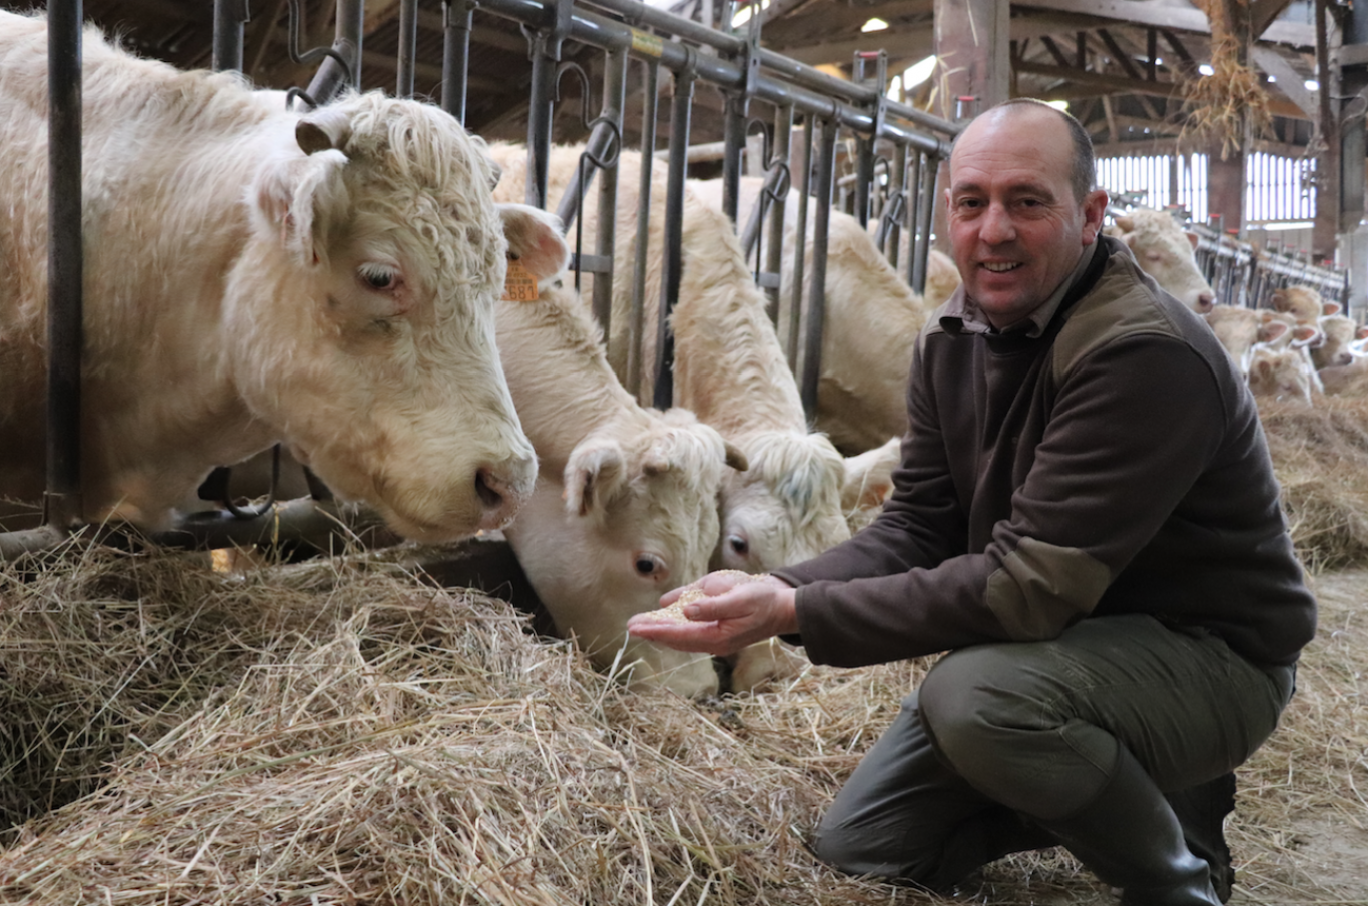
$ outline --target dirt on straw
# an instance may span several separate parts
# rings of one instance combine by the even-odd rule
[[[0,619],[5,817],[15,824],[0,857],[0,903],[51,906],[78,904],[405,904],[786,904],[1110,904],[1113,895],[1060,849],[1013,856],[989,866],[952,899],[837,874],[816,862],[804,847],[821,810],[926,671],[926,660],[855,670],[810,667],[790,683],[763,694],[692,703],[665,692],[631,692],[591,667],[571,646],[531,635],[526,618],[503,602],[463,590],[432,587],[383,556],[357,555],[224,576],[199,556],[73,548],[51,561],[0,566]],[[1312,578],[1322,602],[1321,632],[1305,654],[1296,697],[1279,731],[1240,772],[1239,805],[1228,827],[1239,874],[1233,904],[1368,904],[1368,712],[1362,692],[1368,645],[1363,608],[1368,572],[1326,569],[1363,558],[1368,440],[1360,428],[1366,410],[1332,402],[1320,410],[1268,404],[1263,412],[1301,550],[1320,566]],[[1337,499],[1335,519],[1311,518]]]

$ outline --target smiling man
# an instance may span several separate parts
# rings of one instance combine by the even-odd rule
[[[1076,120],[1039,102],[1021,100],[994,107],[969,124],[954,143],[946,195],[951,243],[963,283],[917,338],[908,394],[910,425],[892,495],[879,519],[848,542],[754,583],[713,574],[697,583],[710,596],[685,606],[686,623],[633,617],[631,632],[679,648],[725,655],[776,633],[804,646],[813,662],[857,666],[945,652],[839,793],[814,836],[813,851],[840,870],[947,890],[979,866],[1011,852],[1062,844],[1134,906],[1209,906],[1227,900],[1234,877],[1221,825],[1233,805],[1234,771],[1269,737],[1292,693],[1298,652],[1315,632],[1315,605],[1293,551],[1257,410],[1244,382],[1205,323],[1141,272],[1124,244],[1099,235],[1107,194],[1094,188],[1092,143]]]

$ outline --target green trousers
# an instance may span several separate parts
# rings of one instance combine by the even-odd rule
[[[907,881],[944,891],[976,868],[1005,854],[1054,844],[1033,822],[1064,819],[1084,809],[1106,786],[1120,746],[1126,746],[1164,793],[1186,790],[1221,778],[1247,759],[1271,734],[1294,688],[1294,667],[1261,669],[1232,652],[1222,640],[1202,630],[1175,630],[1144,614],[1087,618],[1050,641],[977,645],[951,652],[933,667],[919,689],[906,698],[895,721],[862,760],[825,815],[812,842],[818,857],[847,873]]]

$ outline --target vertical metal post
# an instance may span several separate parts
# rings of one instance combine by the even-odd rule
[[[724,103],[723,126],[722,208],[734,226],[738,221],[739,202],[739,183],[741,172],[741,155],[746,143],[746,114],[747,100],[738,92],[727,92]]]
[[[665,245],[662,272],[662,295],[659,308],[653,402],[655,408],[663,410],[673,406],[674,335],[668,322],[678,298],[682,272],[682,218],[692,102],[696,77],[693,49],[686,45],[686,64],[675,74],[671,111],[671,124],[664,240]]]
[[[396,97],[411,98],[414,92],[417,28],[417,0],[400,0],[400,6],[397,61],[396,72]]]
[[[867,228],[870,214],[871,186],[874,179],[874,139],[856,135],[856,160],[857,170],[855,190],[855,215],[862,227]]]
[[[784,241],[787,196],[786,192],[779,195],[771,204],[768,215],[765,271],[776,275],[781,273]],[[767,167],[787,166],[792,142],[793,105],[781,105],[776,108],[774,126],[775,139],[772,160],[764,162]],[[767,307],[772,323],[779,324],[780,285],[766,291],[768,299]],[[800,239],[796,244],[795,254],[801,259],[803,252],[803,244]]]
[[[527,178],[525,188],[525,203],[545,210],[547,202],[554,86],[557,68],[556,63],[545,51],[546,35],[540,32],[533,37],[531,87],[531,95],[529,103],[527,143]]]
[[[307,93],[316,103],[323,104],[331,100],[346,83],[354,90],[359,91],[361,83],[362,35],[364,24],[364,0],[338,0],[334,42],[331,48],[347,60],[350,71],[350,83],[345,82],[347,74],[337,61],[329,57],[325,59],[308,86]]]
[[[820,360],[825,308],[825,285],[827,244],[834,180],[836,138],[839,126],[834,117],[823,118],[817,181],[815,225],[813,243],[811,287],[808,300],[800,393],[809,420],[815,416],[821,364]]]
[[[547,208],[547,194],[555,86],[563,42],[570,31],[573,12],[573,0],[556,0],[554,7],[555,18],[550,28],[540,28],[530,38],[530,54],[532,62],[531,95],[529,106],[527,151],[528,161],[525,200],[527,204],[543,209]]]
[[[82,143],[81,34],[83,11],[81,0],[53,0],[48,7],[49,180],[48,339],[46,482],[44,523],[61,529],[80,522],[82,513],[80,473],[81,379],[83,249],[81,231],[82,191]]]
[[[469,0],[443,0],[444,28],[443,67],[441,101],[442,108],[464,125],[466,110],[466,89],[473,7]]]
[[[617,141],[621,144],[622,124],[626,101],[626,77],[628,58],[626,50],[613,50],[605,56],[603,118],[615,127]],[[616,164],[603,173],[599,188],[597,254],[609,258],[615,256],[617,192],[620,169]],[[613,268],[604,273],[595,274],[592,307],[606,337],[611,335],[612,300],[614,287]]]
[[[250,19],[246,0],[214,0],[214,20],[211,59],[212,71],[243,70],[244,24]]]
[[[910,155],[906,184],[909,200],[905,216],[906,236],[906,248],[905,271],[907,284],[919,293],[923,291],[918,288],[917,258],[918,234],[923,208],[934,201],[923,197],[922,173],[926,165],[927,155],[919,151],[912,151]]]
[[[924,293],[933,217],[937,203],[936,186],[940,160],[928,154],[920,174],[922,187],[920,192],[923,202],[917,213],[919,221],[913,260],[913,290],[920,294]]]
[[[909,207],[907,176],[908,146],[900,142],[895,145],[893,161],[890,170],[889,198],[899,197],[903,198],[902,211],[906,212]],[[908,216],[905,212],[889,222],[889,231],[884,251],[892,267],[896,270],[900,259],[901,220]]]
[[[652,177],[658,119],[659,63],[655,61],[642,61],[647,73],[643,94],[643,107],[637,231],[630,315],[629,314],[627,359],[624,368],[628,390],[635,398],[640,395],[642,370],[642,342],[644,331],[644,294],[649,248]]]
[[[796,376],[798,372],[798,356],[800,328],[802,322],[807,234],[807,224],[811,185],[811,162],[814,133],[814,116],[810,113],[804,115],[804,123],[801,144],[798,208],[796,219],[796,245],[793,271],[794,275],[790,305],[788,332],[785,343],[785,348],[789,363]]]

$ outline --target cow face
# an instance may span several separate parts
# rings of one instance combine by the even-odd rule
[[[1194,254],[1198,238],[1197,234],[1183,230],[1170,214],[1160,211],[1140,209],[1115,219],[1121,238],[1130,248],[1139,266],[1163,288],[1193,310],[1203,313],[1210,311],[1214,302],[1214,291],[1198,268]]]
[[[634,681],[664,685],[684,695],[712,694],[718,687],[710,658],[671,651],[627,636],[624,626],[631,615],[657,609],[661,594],[704,576],[719,530],[717,498],[727,461],[738,464],[718,434],[680,409],[663,415],[653,414],[649,433],[604,432],[584,439],[574,450],[559,481],[543,475],[530,503],[505,532],[522,568],[563,634],[575,637],[599,667],[625,669]]]
[[[569,253],[552,226],[523,211],[502,220],[490,196],[492,170],[479,143],[439,109],[414,102],[390,100],[376,93],[350,98],[300,121],[294,146],[262,166],[252,197],[255,227],[229,281],[225,317],[237,349],[233,377],[255,418],[266,424],[340,496],[370,502],[401,535],[429,542],[455,539],[506,524],[533,489],[537,463],[511,403],[494,342],[493,305],[503,292],[507,223],[539,233],[551,255],[523,263],[530,270],[558,271]]]
[[[826,438],[817,434],[763,432],[751,436],[741,445],[749,462],[749,470],[730,477],[723,491],[723,531],[712,567],[760,573],[808,559],[849,538],[850,532],[842,512],[841,497],[845,471],[843,459]]]

